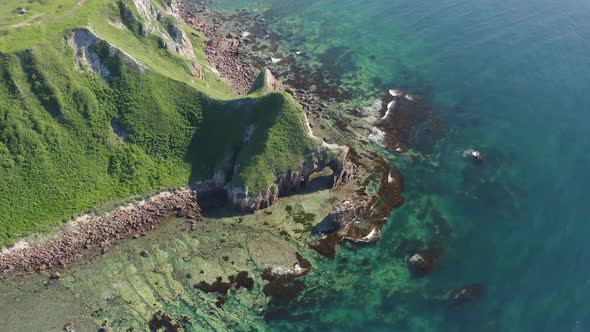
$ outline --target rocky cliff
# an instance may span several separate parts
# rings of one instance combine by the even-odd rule
[[[231,184],[227,186],[227,193],[230,203],[236,208],[242,211],[252,211],[265,208],[276,203],[279,197],[287,195],[298,191],[310,181],[310,177],[316,172],[320,172],[327,167],[332,170],[333,186],[335,187],[349,180],[354,174],[355,167],[353,163],[348,160],[348,148],[343,146],[332,146],[324,144],[319,151],[311,152],[298,168],[290,169],[283,173],[275,175],[275,181],[262,191],[256,192],[249,191],[248,188]]]
[[[301,123],[302,136],[311,141],[315,142],[315,147],[308,151],[295,166],[279,170],[258,170],[262,172],[273,172],[271,179],[262,188],[252,189],[251,184],[240,181],[235,181],[235,177],[243,171],[238,159],[238,154],[249,148],[250,141],[253,135],[262,134],[266,131],[274,130],[270,128],[258,128],[253,125],[246,127],[241,146],[234,151],[233,155],[226,157],[222,166],[218,167],[213,176],[210,180],[199,182],[196,186],[201,193],[201,197],[206,198],[208,193],[219,193],[219,190],[224,190],[228,200],[232,206],[241,211],[252,211],[265,208],[276,203],[279,198],[298,191],[309,182],[312,175],[327,168],[332,169],[333,187],[337,186],[349,180],[354,175],[355,165],[348,159],[349,147],[325,143],[314,137],[304,112],[298,105],[286,112],[296,112]],[[283,88],[282,84],[272,74],[268,69],[264,68],[258,76],[249,96],[264,96]],[[285,103],[296,103],[287,97],[277,96],[283,99]],[[240,108],[244,109],[247,102],[247,100],[239,100]]]
[[[174,52],[184,57],[192,60],[196,59],[192,44],[185,31],[180,25],[180,14],[179,5],[177,0],[166,0],[163,8],[158,7],[152,0],[132,0],[140,16],[138,19],[142,22],[140,32],[145,38],[150,34],[158,36],[161,40],[162,45],[170,52]]]

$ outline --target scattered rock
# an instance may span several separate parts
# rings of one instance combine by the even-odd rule
[[[477,283],[468,285],[461,288],[455,289],[449,292],[448,299],[450,303],[455,305],[462,304],[475,301],[481,298],[485,294],[486,286],[481,283]]]
[[[484,160],[484,155],[479,151],[471,149],[468,149],[463,152],[463,157],[465,158],[469,158],[480,162]]]
[[[143,250],[142,252],[141,250],[140,256],[146,258],[144,257],[149,257],[150,255],[149,251],[145,250]]]
[[[52,279],[57,280],[62,278],[62,274],[59,272],[55,272],[51,275],[50,279]]]
[[[420,251],[413,254],[408,260],[408,264],[411,271],[415,276],[422,276],[427,274],[433,270],[439,259],[441,255],[441,250],[431,249],[433,250]]]
[[[75,324],[72,322],[68,322],[64,325],[63,330],[65,332],[75,332]]]

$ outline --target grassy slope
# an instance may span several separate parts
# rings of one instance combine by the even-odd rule
[[[247,98],[229,102],[214,102],[209,108],[210,112],[205,112],[202,127],[196,135],[191,152],[191,158],[195,179],[211,176],[212,171],[222,166],[225,159],[232,157],[232,153],[238,153],[235,157],[240,171],[232,180],[234,184],[246,186],[252,193],[265,189],[274,180],[274,176],[288,169],[292,169],[301,164],[305,156],[312,149],[316,149],[319,144],[307,134],[305,126],[304,113],[300,105],[288,94],[284,92],[274,92],[266,95]],[[256,126],[248,145],[243,146],[244,134],[250,125]]]
[[[132,31],[119,29],[108,23],[120,19],[120,12],[116,0],[90,0],[76,9],[76,1],[39,0],[35,2],[9,0],[0,6],[0,245],[12,242],[21,236],[50,229],[58,224],[90,209],[137,194],[148,193],[158,189],[184,186],[192,181],[209,178],[229,154],[241,146],[246,127],[254,123],[257,128],[249,144],[239,150],[238,161],[241,171],[233,180],[254,190],[269,186],[274,175],[297,165],[315,144],[305,133],[302,110],[290,96],[280,93],[231,101],[233,94],[208,68],[202,49],[203,38],[187,29],[194,43],[197,60],[204,68],[204,79],[195,79],[189,74],[192,63],[159,47],[156,37],[142,38]],[[143,73],[125,66],[117,67],[120,72],[107,81],[93,73],[75,71],[72,51],[63,40],[71,29],[89,27],[100,37],[134,57],[149,69]],[[125,142],[113,135],[110,124],[113,118],[130,131],[129,140]],[[28,8],[29,13],[22,17],[14,14],[19,5]],[[17,27],[11,26],[24,22],[35,24]]]

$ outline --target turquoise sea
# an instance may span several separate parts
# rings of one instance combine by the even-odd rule
[[[215,0],[215,8],[228,11],[244,8],[264,12],[269,25],[282,37],[283,49],[297,49],[324,60],[323,65],[339,72],[343,81],[364,88],[354,98],[369,98],[389,88],[399,88],[425,97],[442,117],[450,130],[446,138],[421,151],[429,162],[418,162],[381,151],[405,175],[407,203],[393,213],[379,243],[372,247],[343,246],[335,260],[324,260],[306,279],[307,291],[287,306],[276,310],[269,323],[275,330],[400,331],[590,331],[590,240],[590,200],[586,191],[590,186],[590,90],[590,2],[579,0],[363,0],[240,1]],[[406,264],[409,246],[442,248],[442,257],[435,271],[420,279],[409,274]],[[442,300],[449,290],[475,283],[486,284],[485,295],[474,301],[454,306]],[[461,151],[469,147],[481,150],[487,158],[481,166],[462,160]],[[448,229],[436,222],[442,218],[447,221]]]

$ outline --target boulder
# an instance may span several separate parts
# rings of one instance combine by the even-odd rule
[[[452,304],[462,304],[475,301],[481,298],[485,294],[486,286],[481,283],[475,283],[463,287],[451,290],[448,295],[448,300]]]
[[[408,264],[411,271],[415,276],[422,276],[431,272],[437,264],[441,254],[440,250],[434,249],[430,249],[432,250],[419,251],[415,253],[410,257],[408,259]]]

